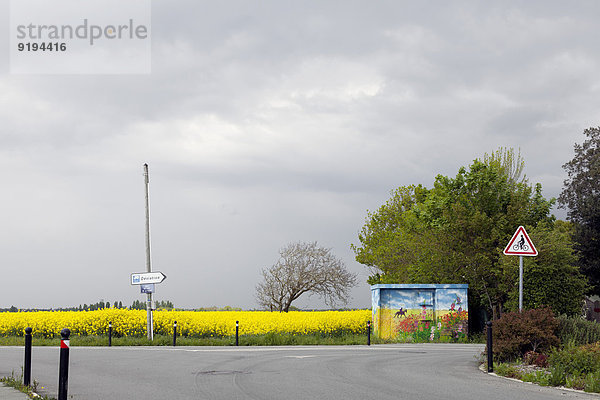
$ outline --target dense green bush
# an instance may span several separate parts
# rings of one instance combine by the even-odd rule
[[[553,368],[560,365],[564,369],[564,373],[573,376],[578,376],[600,372],[600,342],[597,343],[583,346],[576,346],[572,344],[567,344],[563,349],[553,351],[548,358],[549,363]]]
[[[589,321],[579,317],[568,317],[563,315],[557,318],[559,324],[557,334],[562,343],[571,343],[575,345],[583,345],[593,343],[600,341],[600,326],[597,322]]]
[[[552,310],[548,307],[541,308],[516,312],[506,313],[493,324],[493,353],[499,361],[512,360],[523,357],[528,351],[532,351],[542,353],[548,352],[553,346],[557,346],[561,343],[555,332],[558,326],[558,322],[554,316]]]
[[[558,386],[564,385],[571,388],[583,390],[587,392],[600,392],[600,342],[596,342],[598,343],[579,346],[569,343],[561,349],[555,349],[550,355],[548,359],[551,367],[551,372],[549,382],[551,385]]]

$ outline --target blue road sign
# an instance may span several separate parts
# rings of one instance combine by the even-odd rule
[[[155,284],[142,284],[140,285],[141,293],[154,293],[155,291]]]

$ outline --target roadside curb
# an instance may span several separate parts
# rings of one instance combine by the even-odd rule
[[[5,385],[2,383],[0,383],[0,400],[21,400],[30,399],[31,397],[25,393],[22,392],[17,389],[10,386]]]
[[[526,382],[519,379],[502,376],[497,374],[493,372],[487,372],[485,364],[479,364],[479,370],[486,374],[508,380],[525,384],[536,385],[540,387],[552,388],[560,390],[589,395],[593,395],[600,398],[600,393],[588,392],[581,390],[566,387],[562,386],[542,386],[536,383],[532,382]]]

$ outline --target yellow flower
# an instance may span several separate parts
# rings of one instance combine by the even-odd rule
[[[235,335],[235,322],[239,321],[239,335],[257,335],[269,333],[312,334],[340,335],[346,333],[357,333],[365,331],[366,323],[371,317],[371,310],[306,312],[291,312],[287,313],[252,311],[174,311],[160,310],[154,312],[155,334],[171,335],[173,331],[173,322],[177,321],[178,335],[190,337],[226,337]],[[109,308],[93,311],[35,312],[0,313],[0,336],[23,336],[25,327],[33,327],[33,336],[47,338],[60,337],[60,331],[67,326],[74,336],[103,335],[108,334],[108,323],[112,322],[113,336],[134,336],[143,337],[146,333],[146,311]]]

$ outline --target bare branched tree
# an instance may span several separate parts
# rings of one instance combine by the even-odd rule
[[[305,293],[316,294],[322,297],[327,305],[332,306],[339,302],[346,304],[349,299],[349,290],[356,285],[356,275],[347,270],[343,261],[337,258],[331,253],[331,249],[318,246],[316,242],[307,243],[298,242],[289,244],[280,250],[280,258],[274,265],[267,269],[262,269],[263,281],[256,286],[256,297],[259,304],[266,309],[288,312],[292,303]]]

